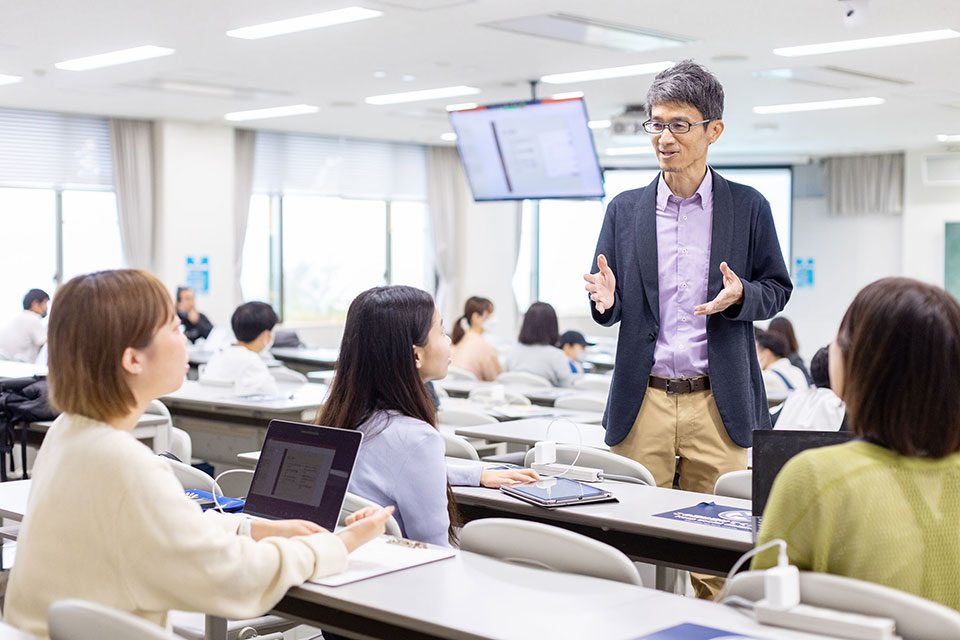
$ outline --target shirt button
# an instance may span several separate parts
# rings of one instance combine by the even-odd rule
[[[687,254],[688,252],[689,251],[685,248],[682,248],[681,251],[682,254]]]
[[[683,344],[679,345],[679,349],[682,350],[685,348]]]
[[[683,289],[685,289],[687,286],[688,285],[684,282],[680,284],[680,288]]]
[[[680,318],[682,322],[686,322],[687,321],[687,317],[685,316],[683,316]]]
[[[682,216],[683,221],[684,220],[687,220],[687,216],[683,215],[685,216]]]

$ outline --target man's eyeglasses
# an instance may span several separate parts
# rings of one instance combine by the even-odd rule
[[[689,132],[690,128],[694,126],[710,122],[713,119],[706,119],[698,122],[690,123],[683,121],[677,121],[666,123],[649,120],[641,124],[643,128],[648,134],[658,134],[662,133],[664,129],[668,128],[674,134],[684,134]]]

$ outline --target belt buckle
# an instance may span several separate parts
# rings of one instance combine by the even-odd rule
[[[690,384],[688,380],[680,379],[674,379],[668,378],[666,381],[666,388],[665,390],[668,395],[680,395],[689,392]],[[672,383],[677,383],[678,390],[672,390]],[[683,388],[684,390],[679,390],[679,388]]]

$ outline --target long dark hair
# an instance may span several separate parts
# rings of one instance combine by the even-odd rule
[[[426,345],[436,307],[431,296],[422,290],[406,286],[383,286],[364,291],[353,300],[348,311],[336,371],[328,396],[316,420],[317,424],[348,429],[357,429],[379,411],[394,411],[427,423],[436,428],[436,409],[418,372],[412,347]],[[460,518],[452,491],[448,483],[447,495],[450,524],[448,535],[451,543],[456,543],[455,528],[460,525]]]
[[[524,316],[518,339],[521,344],[528,345],[543,345],[558,346],[559,338],[558,320],[555,310],[550,304],[542,302],[534,302],[529,308]]]
[[[462,326],[464,320],[468,325],[472,325],[472,318],[474,314],[482,314],[486,312],[492,313],[494,310],[494,306],[491,300],[481,297],[473,296],[467,299],[464,309],[464,313],[455,324],[453,330],[451,337],[453,345],[459,343],[466,333]]]
[[[788,357],[798,352],[799,348],[798,343],[792,324],[787,318],[781,316],[775,318],[770,322],[767,330],[781,334],[786,339],[788,351],[787,356]]]

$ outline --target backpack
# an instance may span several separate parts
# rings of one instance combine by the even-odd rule
[[[44,376],[35,376],[31,377],[0,380],[0,481],[7,481],[6,461],[10,454],[10,471],[14,470],[12,452],[16,425],[23,425],[21,442],[22,450],[22,459],[24,470],[23,477],[26,478],[26,454],[27,432],[25,425],[29,423],[55,419],[59,414],[50,406],[48,384]]]

